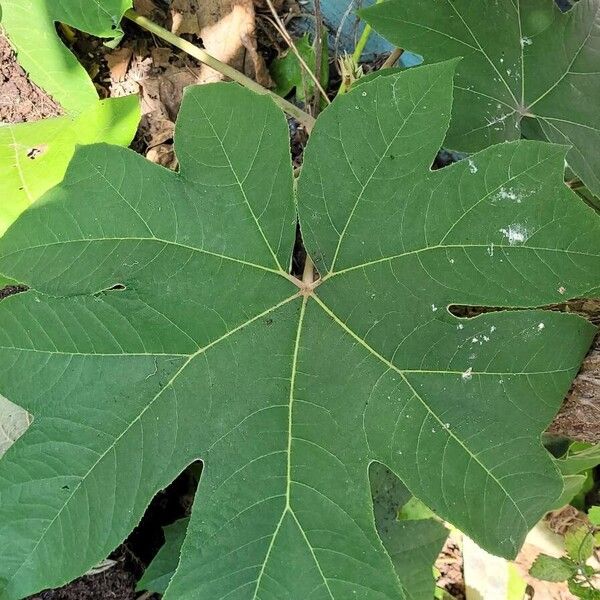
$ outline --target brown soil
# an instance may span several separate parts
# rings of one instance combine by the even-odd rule
[[[135,589],[135,576],[127,567],[127,561],[123,558],[116,561],[114,565],[100,573],[83,577],[63,588],[45,591],[30,597],[29,600],[134,600],[137,596]]]
[[[14,123],[34,121],[60,115],[62,111],[54,101],[34,84],[29,81],[25,72],[16,62],[14,51],[5,37],[0,34],[0,123]]]
[[[442,550],[434,566],[440,571],[440,576],[437,581],[437,586],[446,590],[451,596],[457,600],[466,600],[463,572],[463,563],[462,552],[459,546],[451,535],[446,541]]]
[[[549,428],[549,432],[578,440],[596,443],[600,442],[600,336],[598,336],[586,358],[559,413]],[[585,316],[596,325],[600,325],[600,301],[581,301],[574,311]]]

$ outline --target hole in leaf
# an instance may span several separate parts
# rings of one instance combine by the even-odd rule
[[[111,287],[104,290],[103,289],[104,292],[117,291],[123,291],[127,290],[127,286],[121,283],[117,283]]]
[[[28,291],[28,287],[24,285],[9,285],[0,289],[0,301],[10,296]]]
[[[141,577],[142,573],[163,545],[165,540],[163,528],[183,518],[189,517],[199,482],[202,469],[202,461],[195,461],[181,472],[173,482],[155,496],[146,510],[139,524],[115,553],[117,555],[124,550],[129,563],[128,568],[133,570],[137,578]]]
[[[27,157],[31,160],[35,160],[37,158],[45,152],[47,147],[46,145],[42,144],[43,145],[36,146],[29,149],[28,149],[27,153]]]
[[[542,310],[573,313],[577,314],[586,318],[596,324],[600,323],[600,301],[596,300],[574,299],[562,303],[529,307],[498,307],[455,305],[450,305],[447,310],[454,316],[467,319],[476,317],[483,314],[495,312],[500,312],[524,310]]]

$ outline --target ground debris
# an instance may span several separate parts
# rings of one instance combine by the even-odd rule
[[[28,79],[27,75],[16,60],[15,54],[9,42],[4,36],[0,34],[0,123],[7,123],[31,122],[46,118],[62,115],[61,107],[50,97]]]

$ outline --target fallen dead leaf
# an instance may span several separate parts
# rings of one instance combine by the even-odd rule
[[[123,82],[125,79],[133,53],[133,49],[131,47],[123,46],[108,54],[106,56],[107,63],[112,81],[117,82]]]
[[[152,0],[134,0],[134,7],[137,12],[143,16],[158,22],[162,22],[166,16],[165,12]]]
[[[180,0],[173,0],[170,8],[172,20],[172,32],[178,34],[192,34],[201,39],[206,50],[213,56],[254,78],[262,85],[270,87],[272,82],[262,56],[258,53],[255,32],[255,10],[252,0]],[[224,76],[203,64],[198,83],[206,83],[222,80]]]

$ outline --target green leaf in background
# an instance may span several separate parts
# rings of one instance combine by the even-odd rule
[[[296,97],[300,102],[311,98],[315,92],[315,84],[311,77],[307,75],[293,51],[289,50],[281,57],[273,60],[270,67],[270,74],[276,84],[275,93],[284,97],[295,89]],[[305,34],[295,42],[298,52],[313,73],[316,73],[316,51],[310,41],[309,35]],[[327,88],[329,77],[328,50],[327,35],[322,35],[323,47],[321,55],[321,66],[319,80],[325,90]]]
[[[600,600],[600,590],[593,588],[573,580],[569,580],[568,585],[569,591],[578,598],[582,600]]]
[[[0,125],[0,235],[28,205],[61,180],[77,144],[104,142],[127,146],[134,137],[140,117],[139,99],[135,96],[127,98],[115,98],[99,101],[95,86],[84,68],[58,37],[55,26],[57,22],[66,23],[78,29],[100,37],[114,37],[119,34],[118,24],[125,10],[131,6],[131,0],[0,0],[0,23],[16,52],[17,59],[30,78],[59,103],[65,111],[65,116],[28,123]],[[6,278],[0,277],[0,287],[7,283]]]
[[[542,554],[540,554],[535,560],[529,571],[530,575],[541,580],[553,582],[561,582],[565,581],[575,574],[577,570],[576,565],[570,564],[565,558],[557,558]]]
[[[581,442],[571,442],[565,454],[555,461],[563,476],[563,490],[551,509],[554,510],[561,508],[567,504],[572,503],[583,509],[582,502],[580,496],[584,496],[593,486],[593,478],[590,471],[600,463],[600,444],[595,445]]]
[[[592,532],[584,525],[582,526],[575,527],[567,531],[564,537],[566,551],[570,558],[578,563],[582,563],[588,560],[592,555],[594,547],[594,538]]]
[[[586,482],[588,476],[579,474],[572,475],[563,476],[563,491],[549,510],[557,510],[567,505],[580,493]]]
[[[78,114],[98,99],[95,88],[87,72],[61,40],[56,31],[56,23],[60,22],[101,38],[114,38],[120,35],[119,25],[124,12],[132,6],[132,0],[0,0],[1,17],[0,22],[16,51],[18,60],[34,82],[50,95],[70,114]]]
[[[525,141],[493,147],[445,169],[429,170],[450,121],[453,61],[374,80],[336,99],[319,117],[307,147],[295,203],[287,120],[271,100],[228,83],[202,86],[186,92],[175,134],[180,173],[159,168],[130,151],[100,144],[77,150],[64,180],[25,212],[0,240],[0,273],[30,288],[0,302],[0,393],[32,414],[35,421],[0,460],[0,600],[13,600],[76,577],[107,556],[139,521],[151,498],[191,463],[202,458],[204,467],[179,564],[164,600],[283,598],[398,600],[404,596],[399,578],[375,528],[368,470],[373,461],[386,465],[426,505],[493,553],[513,558],[527,533],[561,492],[561,476],[539,440],[569,388],[596,330],[575,314],[530,308],[600,293],[600,219],[562,183],[565,148]],[[316,286],[289,276],[298,209],[305,243],[322,276]],[[447,310],[451,304],[516,308],[460,319]]]
[[[590,520],[590,521],[594,526],[599,527],[600,525],[600,506],[593,506],[589,509],[588,516]]]
[[[102,141],[120,145],[127,145],[134,135],[140,115],[139,101],[137,95],[94,102],[78,116],[73,117],[67,116],[14,125],[6,124],[0,127],[0,196],[3,200],[0,204],[0,236],[17,217],[17,216],[46,191],[61,181],[77,145],[88,144]]]
[[[600,464],[600,444],[591,444],[580,442],[573,442],[565,455],[555,462],[564,475],[572,475],[584,472],[597,466]]]
[[[519,139],[523,128],[527,135],[571,146],[566,160],[594,195],[600,194],[600,109],[598,103],[588,99],[600,97],[600,57],[597,50],[600,39],[600,0],[580,0],[568,13],[562,14],[553,0],[439,0],[432,2],[417,0],[391,0],[362,11],[361,15],[377,31],[397,46],[419,53],[429,62],[455,57],[463,57],[457,68],[455,99],[452,122],[445,145],[454,149],[472,152],[502,141]]]
[[[165,542],[144,573],[137,586],[137,591],[148,591],[160,594],[164,594],[176,570],[179,561],[181,550],[185,537],[189,523],[189,518],[183,518],[164,528]]]
[[[420,511],[418,520],[398,520],[399,510],[413,499],[411,493],[391,471],[379,463],[373,463],[370,468],[370,478],[375,520],[379,536],[393,563],[407,598],[413,600],[430,600],[434,597],[435,583],[433,575],[433,565],[443,546],[449,532],[444,525],[434,519],[426,517]]]

